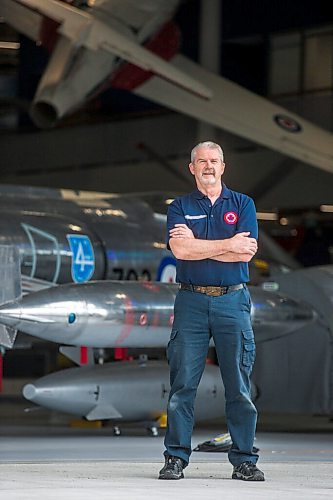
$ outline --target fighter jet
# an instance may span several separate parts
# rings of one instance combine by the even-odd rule
[[[173,307],[178,284],[150,282],[92,281],[85,284],[72,284],[62,285],[26,295],[21,299],[6,303],[0,307],[0,323],[15,331],[20,331],[48,341],[75,346],[106,347],[125,347],[138,348],[143,347],[164,348],[168,342],[173,321]],[[273,340],[289,334],[316,320],[317,316],[314,310],[307,304],[277,293],[264,291],[258,287],[249,287],[252,301],[251,317],[257,343]]]
[[[21,186],[0,185],[0,225],[1,245],[15,245],[19,250],[21,270],[26,288],[36,290],[40,287],[45,288],[48,284],[81,283],[93,280],[149,281],[175,282],[175,260],[166,247],[166,217],[165,213],[167,205],[157,211],[155,204],[147,197],[133,196],[43,188],[32,188]],[[264,259],[268,266],[264,279],[270,279],[269,272],[287,272],[301,267],[268,236],[260,231],[258,259]]]
[[[90,0],[86,2],[71,0],[0,0],[0,14],[13,27],[50,51],[50,58],[35,95],[31,108],[31,117],[39,127],[46,128],[54,126],[63,117],[72,112],[108,85],[128,90],[178,112],[183,113],[285,154],[328,172],[333,172],[333,147],[332,134],[275,104],[250,92],[235,84],[210,72],[179,54],[179,31],[171,22],[180,0]]]
[[[176,286],[171,283],[175,280],[175,261],[165,245],[165,214],[152,210],[152,205],[138,197],[9,186],[0,186],[0,231],[2,244],[15,246],[19,252],[20,264],[27,293],[21,298],[15,286],[8,287],[10,294],[4,295],[1,311],[5,339],[8,345],[13,341],[16,329],[32,333],[42,338],[65,344],[68,349],[79,345],[108,346],[165,346],[169,337],[172,318],[172,304]],[[256,403],[260,410],[272,412],[280,411],[327,414],[330,410],[329,383],[331,345],[328,341],[332,326],[321,313],[313,315],[312,296],[325,297],[325,305],[329,304],[332,286],[328,269],[324,283],[319,273],[315,284],[297,270],[298,265],[261,232],[259,239],[260,255],[268,264],[273,263],[274,275],[288,276],[289,283],[299,283],[299,288],[307,289],[306,305],[300,300],[292,300],[286,283],[282,294],[255,287],[250,288],[253,302],[252,322],[257,340],[257,359],[252,379],[261,392]],[[276,283],[269,274],[271,267],[266,265],[264,278],[272,289]],[[314,375],[316,379],[315,391],[312,382]]]
[[[23,387],[23,397],[36,404],[51,409],[86,418],[88,420],[111,420],[118,425],[122,422],[149,422],[148,428],[153,432],[159,421],[165,414],[170,389],[169,370],[166,361],[156,361],[142,362],[130,361],[132,362],[110,363],[89,367],[71,368],[47,375]],[[216,365],[207,364],[198,389],[195,410],[195,422],[214,419],[223,416],[225,403],[223,386],[219,369]],[[256,391],[253,386],[253,396],[255,399]]]

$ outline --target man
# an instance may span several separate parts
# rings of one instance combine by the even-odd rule
[[[159,475],[159,479],[180,479],[184,477],[183,470],[189,463],[193,425],[193,411],[195,396],[205,365],[210,338],[213,337],[225,390],[227,424],[233,443],[227,457],[234,467],[232,479],[264,481],[264,474],[255,466],[259,456],[253,452],[257,412],[250,395],[250,376],[255,356],[255,343],[250,319],[251,301],[246,284],[249,280],[248,263],[256,253],[258,232],[254,202],[248,196],[230,190],[221,182],[225,167],[222,149],[218,144],[206,141],[193,148],[189,168],[196,181],[197,189],[192,193],[176,199],[168,208],[168,244],[177,260],[177,281],[181,285],[175,301],[174,320],[170,339],[167,349],[171,387],[168,408],[168,424],[165,439],[165,464]]]

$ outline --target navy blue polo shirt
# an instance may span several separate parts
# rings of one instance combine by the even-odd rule
[[[210,199],[198,189],[191,193],[174,200],[168,207],[167,226],[168,233],[167,240],[169,242],[169,231],[176,223],[186,224],[192,231],[195,238],[211,240],[225,239],[230,238],[236,234],[242,232],[249,231],[251,237],[258,239],[258,229],[255,206],[253,200],[244,194],[233,191],[223,184],[222,193],[212,206]],[[216,261],[211,259],[195,260],[183,260],[177,259],[177,272],[176,281],[196,285],[228,286],[249,281],[249,270],[248,263],[243,262],[227,263]]]

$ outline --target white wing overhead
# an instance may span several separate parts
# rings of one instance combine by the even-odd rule
[[[329,172],[333,173],[333,135],[275,104],[225,79],[207,71],[193,62],[179,55],[170,63],[143,47],[127,22],[125,5],[130,6],[131,0],[124,1],[121,20],[111,16],[112,6],[119,9],[119,0],[101,0],[95,5],[108,6],[108,12],[103,14],[102,10],[81,10],[58,0],[0,0],[0,14],[19,31],[38,41],[42,17],[54,20],[58,25],[58,39],[48,65],[40,81],[31,112],[36,123],[43,127],[52,126],[62,117],[83,103],[114,71],[120,58],[156,75],[134,90],[137,94],[177,111],[214,125],[291,157]],[[146,32],[146,26],[143,21],[145,9],[156,9],[155,0],[137,0],[138,11],[132,20]],[[147,10],[148,25],[152,21]],[[153,25],[157,27],[155,15]]]
[[[211,73],[183,56],[178,55],[173,59],[172,64],[180,68],[193,78],[205,83],[213,92],[212,98],[207,101],[201,99],[156,77],[152,78],[136,89],[135,93],[177,111],[201,120],[272,149],[276,150],[281,153],[327,171],[333,173],[333,134],[313,124],[306,120],[226,79]]]
[[[207,99],[211,97],[211,92],[204,83],[192,78],[180,69],[172,66],[164,60],[139,44],[131,30],[127,30],[125,25],[118,23],[111,19],[106,22],[101,21],[89,13],[58,0],[2,0],[4,7],[0,5],[0,14],[17,29],[21,31],[20,24],[21,15],[17,16],[19,14],[18,7],[21,7],[21,14],[26,15],[31,9],[35,16],[39,14],[59,23],[58,34],[71,41],[75,48],[82,47],[94,51],[96,58],[99,50],[106,51],[147,71],[152,72],[201,97]],[[38,33],[35,28],[33,39],[38,39]]]
[[[146,49],[135,41],[111,28],[103,23],[95,21],[91,28],[89,35],[82,44],[88,48],[96,51],[100,49],[108,51],[112,54],[145,70],[151,72],[196,95],[200,98],[208,99],[212,97],[212,92],[204,83],[197,80],[180,69],[172,65],[153,53]]]
[[[32,40],[38,41],[40,34],[40,23],[42,19],[42,15],[23,4],[12,0],[1,0],[0,5],[0,16],[4,18],[12,27]]]

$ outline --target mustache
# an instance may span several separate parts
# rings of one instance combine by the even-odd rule
[[[211,169],[205,169],[207,170],[203,170],[202,174],[211,174],[215,175],[215,170]]]

